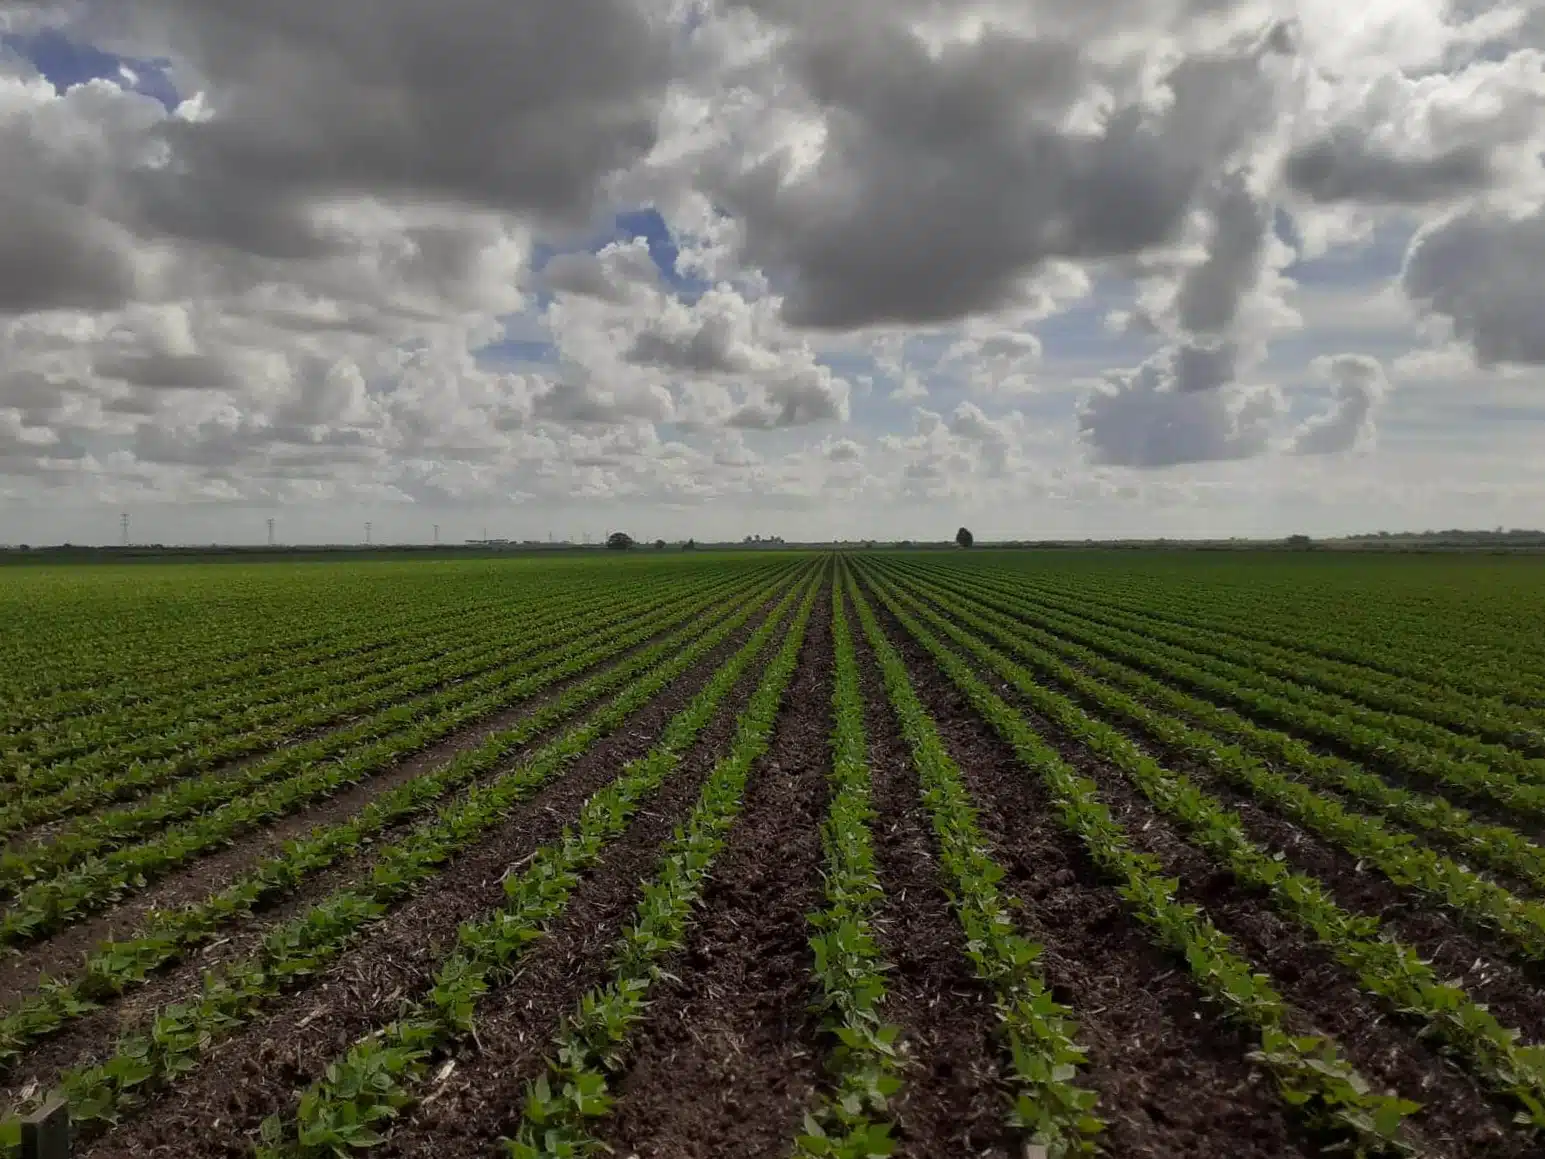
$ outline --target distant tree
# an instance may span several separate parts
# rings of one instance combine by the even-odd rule
[[[636,543],[626,532],[618,531],[610,534],[606,541],[607,549],[625,551],[631,549]]]
[[[1308,535],[1300,534],[1296,534],[1288,536],[1286,542],[1288,546],[1295,548],[1306,548],[1312,546],[1312,540]]]
[[[960,527],[957,532],[955,538],[955,542],[962,548],[970,548],[974,543],[974,538],[970,530],[964,527]]]
[[[662,539],[657,539],[654,545],[656,550],[664,550],[666,547],[666,542]]]
[[[683,551],[695,551],[697,546],[695,542],[695,539],[689,538],[683,546]]]

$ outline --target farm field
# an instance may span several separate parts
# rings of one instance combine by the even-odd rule
[[[1545,560],[1504,556],[978,550],[944,553],[631,553],[444,561],[16,567],[0,578],[0,1154],[20,1154],[24,1118],[62,1099],[80,1156],[786,1157],[1406,1155],[1527,1159],[1545,1148]]]

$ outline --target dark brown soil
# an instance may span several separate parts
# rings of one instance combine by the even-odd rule
[[[250,754],[225,760],[208,767],[193,766],[177,776],[223,780],[235,778],[259,762],[348,727],[387,706],[383,704],[376,708],[335,714],[324,723],[287,731],[282,738]],[[51,846],[60,834],[79,821],[81,812],[101,812],[135,807],[147,798],[176,784],[175,779],[128,794],[93,809],[80,810],[12,832],[4,840],[5,848],[16,849]],[[427,686],[392,704],[392,707],[418,704],[449,688],[521,659],[520,653],[487,654],[456,675]],[[374,667],[365,667],[307,695],[319,695],[334,701],[357,693],[368,678],[380,675]],[[218,718],[209,718],[217,722],[229,717],[221,731],[226,736],[243,733],[249,728],[240,718],[246,706]],[[471,653],[481,646],[478,641],[454,641],[444,654]],[[284,718],[277,718],[251,727],[261,729],[284,727]],[[382,691],[391,685],[395,673],[371,685],[372,691]],[[0,888],[0,897],[12,897],[18,890],[17,885],[8,884]],[[261,706],[270,702],[256,701],[252,706]]]
[[[285,843],[314,829],[348,819],[386,792],[446,763],[458,753],[476,748],[494,734],[511,727],[556,699],[565,689],[629,658],[675,628],[582,672],[554,683],[540,692],[402,760],[302,812],[278,820],[234,839],[230,845],[178,868],[143,891],[97,915],[78,922],[0,962],[0,1006],[8,1006],[20,995],[34,988],[44,975],[56,977],[72,974],[92,949],[107,941],[134,935],[152,911],[172,909],[201,900],[229,886],[261,861],[279,852]],[[408,826],[406,822],[375,838],[377,844],[388,841]],[[538,745],[552,733],[548,729],[528,743]]]
[[[311,1081],[331,1057],[359,1035],[394,1015],[400,1002],[423,986],[451,941],[460,922],[497,904],[502,898],[501,875],[539,845],[554,838],[587,796],[614,778],[621,764],[647,750],[669,716],[686,704],[713,672],[754,631],[759,615],[674,682],[627,723],[575,761],[564,776],[512,811],[509,819],[429,881],[421,893],[385,917],[362,942],[299,990],[275,1002],[270,1014],[213,1049],[200,1067],[151,1104],[151,1112],[103,1140],[102,1155],[150,1152],[162,1135],[186,1153],[214,1153],[207,1143],[209,1125],[219,1120],[230,1130],[230,1147],[239,1152],[244,1145],[235,1133],[255,1126],[264,1114],[287,1107],[290,1094]],[[194,970],[178,970],[186,990],[198,985]]]
[[[1441,795],[1468,810],[1479,820],[1516,829],[1534,842],[1545,840],[1545,820],[1520,816],[1492,799],[1430,777],[1416,775],[1391,762],[1374,759],[1364,752],[1317,732],[1303,735],[1295,734],[1278,720],[1245,704],[1230,701],[1226,704],[1204,690],[1185,687],[1186,693],[1221,705],[1262,728],[1289,733],[1316,753],[1348,760],[1379,776],[1393,786],[1416,792]],[[999,608],[1000,613],[1054,634],[1055,630],[1027,615]],[[1106,657],[1129,665],[1159,680],[1165,679],[1163,671],[1152,671],[1114,656]],[[1091,642],[1074,641],[1102,655],[1108,654],[1104,648]],[[1098,674],[1085,672],[1093,678],[1099,679]],[[1083,668],[1075,662],[1068,661],[1075,667]]]
[[[876,924],[885,959],[893,968],[886,978],[885,1018],[901,1028],[901,1044],[908,1061],[902,1090],[892,1104],[898,1158],[919,1159],[947,1155],[1006,1156],[1015,1154],[1013,1133],[1007,1125],[1008,1092],[999,1075],[1000,1051],[994,1037],[996,1020],[989,989],[975,977],[966,954],[965,936],[947,900],[928,813],[920,798],[916,771],[889,704],[871,652],[850,610],[858,657],[873,784],[875,850],[885,901]]]
[[[1184,752],[1149,742],[1141,733],[1115,720],[1107,722],[1140,745],[1149,747],[1173,768],[1186,773],[1244,819],[1248,834],[1260,844],[1286,852],[1295,867],[1322,880],[1345,908],[1379,917],[1389,934],[1412,945],[1437,968],[1441,977],[1460,984],[1507,1025],[1519,1028],[1531,1042],[1545,1039],[1545,963],[1529,959],[1504,936],[1472,922],[1432,898],[1397,885],[1380,872],[1286,818],[1225,781]],[[1100,715],[1099,707],[1074,696],[1085,709]],[[1385,822],[1391,832],[1404,832],[1397,822]],[[1353,813],[1361,811],[1356,802],[1342,801]],[[1491,817],[1500,823],[1509,823],[1505,816]],[[1394,784],[1399,780],[1376,769]],[[1414,785],[1419,792],[1431,786]]]
[[[526,1084],[540,1074],[562,1017],[570,1012],[582,994],[604,983],[610,974],[609,953],[641,897],[642,885],[657,869],[660,852],[675,827],[685,820],[716,761],[727,754],[734,742],[736,719],[760,679],[760,670],[778,646],[775,637],[755,671],[746,674],[699,744],[631,826],[608,850],[589,880],[578,890],[559,925],[528,954],[519,977],[488,996],[478,1013],[478,1040],[457,1057],[455,1069],[431,1089],[423,1102],[409,1111],[384,1148],[383,1155],[423,1157],[492,1154],[500,1136],[513,1134],[518,1127]]]
[[[666,968],[678,981],[658,986],[625,1077],[617,1085],[617,1106],[599,1134],[617,1154],[649,1159],[704,1159],[725,1154],[772,1157],[786,1154],[814,1097],[824,1054],[817,1018],[810,1010],[815,984],[807,915],[821,905],[821,825],[828,797],[832,648],[829,590],[817,598],[798,666],[769,749],[753,771],[742,813],[713,871],[680,962]]]
[[[1520,1028],[1527,1039],[1538,1042],[1545,1036],[1545,995],[1539,983],[1545,976],[1545,964],[1529,962],[1499,934],[1480,931],[1434,899],[1397,885],[1375,868],[1360,865],[1358,860],[1294,823],[1271,812],[1203,768],[1178,762],[1174,764],[1242,818],[1247,832],[1258,844],[1285,852],[1290,864],[1324,883],[1342,906],[1352,911],[1378,917],[1387,935],[1408,943],[1432,963],[1439,976],[1463,986],[1477,1002],[1485,1003],[1504,1024]]]
[[[1108,1124],[1102,1143],[1109,1154],[1147,1158],[1211,1156],[1257,1157],[1318,1154],[1319,1146],[1290,1121],[1269,1077],[1246,1060],[1257,1044],[1247,1032],[1219,1018],[1187,975],[1184,963],[1156,948],[1073,836],[1058,823],[1055,806],[1032,771],[1020,765],[1011,748],[999,741],[933,662],[882,609],[889,637],[906,658],[915,689],[936,723],[947,748],[961,768],[981,811],[980,822],[1006,872],[1002,887],[1021,898],[1024,933],[1045,947],[1042,963],[1056,999],[1072,1008],[1080,1023],[1078,1039],[1090,1058],[1083,1079],[1100,1094],[1097,1112]]]
[[[1239,950],[1254,962],[1265,965],[1282,995],[1307,1016],[1309,1029],[1334,1036],[1352,1062],[1375,1084],[1424,1103],[1424,1110],[1414,1121],[1429,1155],[1531,1156],[1535,1144],[1508,1126],[1510,1111],[1491,1105],[1487,1094],[1418,1035],[1420,1021],[1396,1017],[1304,930],[1277,912],[1266,893],[1242,887],[1213,857],[1187,842],[1182,831],[1162,816],[1120,773],[1024,704],[1011,690],[1001,692],[1020,708],[1029,723],[1077,770],[1099,784],[1101,795],[1127,829],[1132,845],[1161,859],[1166,874],[1181,878],[1183,899],[1202,905],[1216,924],[1237,941]]]

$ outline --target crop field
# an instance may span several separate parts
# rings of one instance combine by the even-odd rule
[[[14,567],[0,577],[0,1155],[19,1154],[43,1114],[69,1115],[73,1156],[774,1157],[1269,1157],[1330,1155],[1545,1156],[1545,559],[1307,553],[973,551],[912,553],[626,553],[498,559]]]

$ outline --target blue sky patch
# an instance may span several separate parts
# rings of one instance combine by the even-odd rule
[[[558,359],[557,347],[552,342],[519,338],[509,338],[481,348],[475,353],[479,361],[497,363],[502,365],[519,364],[553,365]]]
[[[583,249],[594,253],[615,242],[642,236],[647,242],[650,254],[664,285],[690,303],[710,287],[703,279],[680,275],[676,266],[679,250],[662,215],[652,206],[616,213],[610,229],[603,229],[576,246],[562,247],[539,241],[533,248],[531,265],[534,272],[540,272],[547,262],[560,253]],[[551,297],[543,293],[540,297],[539,308],[544,308]]]
[[[182,101],[166,73],[171,61],[122,57],[74,40],[59,29],[45,29],[31,34],[0,34],[0,47],[15,53],[30,62],[61,94],[70,87],[97,79],[107,79],[157,100],[170,111]],[[126,67],[135,74],[137,82],[131,85],[121,70]]]
[[[1356,286],[1385,281],[1399,276],[1415,229],[1411,225],[1398,223],[1379,227],[1366,245],[1341,247],[1322,257],[1293,264],[1284,272],[1304,288]]]

